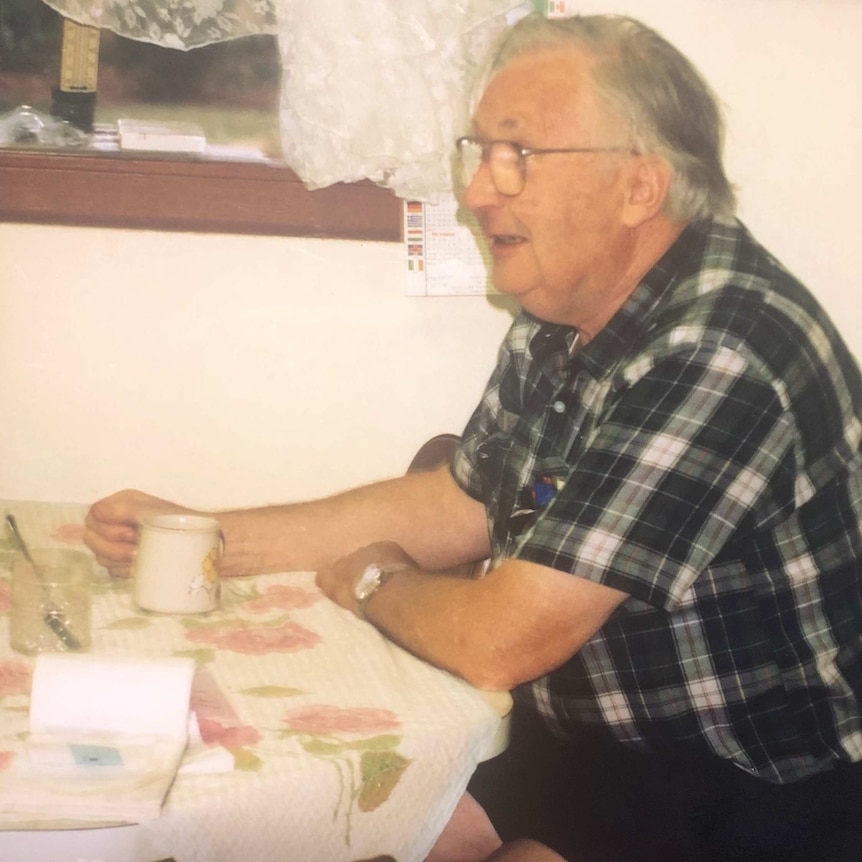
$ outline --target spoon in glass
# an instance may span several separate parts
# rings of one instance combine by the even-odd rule
[[[69,649],[80,649],[81,643],[69,629],[61,618],[62,614],[59,608],[49,601],[45,609],[44,620],[46,624]],[[38,581],[45,587],[43,573],[35,562],[29,549],[20,532],[14,515],[6,514],[6,521],[10,532],[21,553],[36,575]]]

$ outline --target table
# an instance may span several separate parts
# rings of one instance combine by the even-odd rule
[[[197,773],[180,769],[158,819],[137,824],[77,829],[52,821],[22,823],[0,811],[0,859],[21,862],[150,862],[172,856],[177,862],[230,862],[246,860],[297,862],[356,862],[386,855],[400,862],[421,862],[427,855],[462,794],[477,763],[504,745],[508,695],[490,699],[458,678],[430,666],[387,640],[375,628],[329,601],[315,586],[313,573],[287,573],[225,580],[220,609],[207,615],[182,617],[144,613],[133,604],[129,582],[111,578],[97,567],[94,585],[92,652],[100,655],[193,656],[198,664],[192,699],[204,741],[216,751],[229,751],[227,771]],[[29,682],[34,659],[11,652],[8,642],[10,546],[0,540],[0,783],[4,765],[3,737],[26,730]],[[14,514],[30,546],[81,546],[84,506],[9,501],[0,507]]]

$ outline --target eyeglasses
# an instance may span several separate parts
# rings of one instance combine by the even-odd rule
[[[510,141],[500,140],[485,141],[479,138],[467,136],[459,138],[455,143],[460,166],[461,178],[465,187],[469,186],[485,160],[489,163],[493,183],[498,192],[507,196],[516,196],[523,191],[526,180],[526,159],[533,156],[550,154],[571,153],[630,152],[632,148],[619,146],[607,147],[556,148],[544,149],[529,148]]]

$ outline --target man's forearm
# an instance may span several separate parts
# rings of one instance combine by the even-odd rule
[[[395,541],[425,568],[437,568],[484,557],[489,551],[483,506],[470,498],[457,486],[446,468],[434,472],[412,474],[343,493],[327,499],[290,505],[218,513],[226,541],[226,554],[221,568],[226,576],[290,570],[318,570],[359,547],[379,541]]]
[[[363,548],[317,572],[317,582],[335,602],[363,616],[398,644],[431,663],[459,675],[477,687],[494,690],[507,689],[541,676],[565,661],[589,639],[626,596],[621,592],[551,568],[516,560],[507,561],[480,579],[472,580],[423,572],[410,564],[395,571],[360,608],[355,591],[357,580],[368,563],[406,563],[398,548],[384,543]]]

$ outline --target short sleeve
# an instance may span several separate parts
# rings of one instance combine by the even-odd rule
[[[556,494],[519,541],[515,556],[562,570],[620,589],[650,604],[670,609],[677,605],[699,574],[716,561],[732,556],[734,541],[744,532],[767,528],[772,520],[786,516],[794,504],[794,424],[772,382],[752,370],[738,353],[726,347],[700,347],[663,358],[611,400],[585,444],[566,455],[569,471]]]

